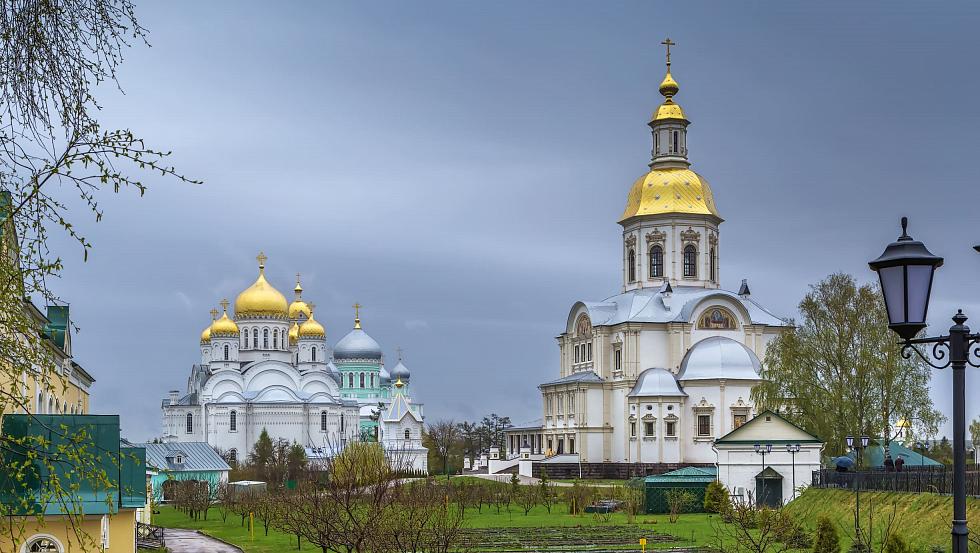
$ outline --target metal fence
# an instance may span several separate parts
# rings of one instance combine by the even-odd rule
[[[841,472],[831,469],[821,469],[812,473],[812,486],[822,488],[841,488],[853,490],[858,486],[860,490],[879,491],[892,491],[916,493],[928,493],[951,494],[953,474],[952,468],[936,467],[900,471],[868,470]],[[973,470],[966,473],[966,495],[980,497],[980,471]]]

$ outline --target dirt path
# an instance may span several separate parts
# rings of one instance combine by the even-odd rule
[[[171,553],[242,553],[242,550],[238,548],[199,533],[193,530],[181,529],[172,529],[168,528],[164,530],[166,546]]]

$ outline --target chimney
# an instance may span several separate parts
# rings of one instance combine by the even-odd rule
[[[672,288],[670,285],[669,280],[666,280],[660,290],[661,300],[666,310],[669,311],[671,310],[671,304]]]
[[[169,404],[172,405],[176,405],[177,403],[179,392],[178,390],[170,390],[169,393]]]
[[[738,294],[740,297],[744,299],[748,298],[751,294],[749,287],[747,283],[747,279],[742,279],[741,285]]]

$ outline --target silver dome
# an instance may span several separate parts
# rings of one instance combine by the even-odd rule
[[[341,339],[336,345],[334,349],[334,360],[348,360],[361,359],[380,360],[382,357],[381,345],[360,328],[354,329]]]
[[[678,381],[718,379],[729,379],[760,380],[761,363],[753,351],[741,343],[726,337],[714,336],[700,341],[690,348],[682,360],[677,376]]]
[[[410,372],[400,359],[399,361],[390,374],[392,379],[406,381],[410,380]]]
[[[629,397],[644,396],[684,396],[688,395],[681,390],[673,374],[668,370],[661,368],[651,368],[643,371],[639,376],[634,386],[628,395]]]
[[[391,383],[391,375],[382,364],[379,375],[382,386],[383,385],[387,385]]]

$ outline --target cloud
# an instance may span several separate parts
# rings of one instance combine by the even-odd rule
[[[407,330],[414,331],[421,331],[429,329],[429,325],[426,321],[418,319],[413,319],[405,321],[404,325]]]

